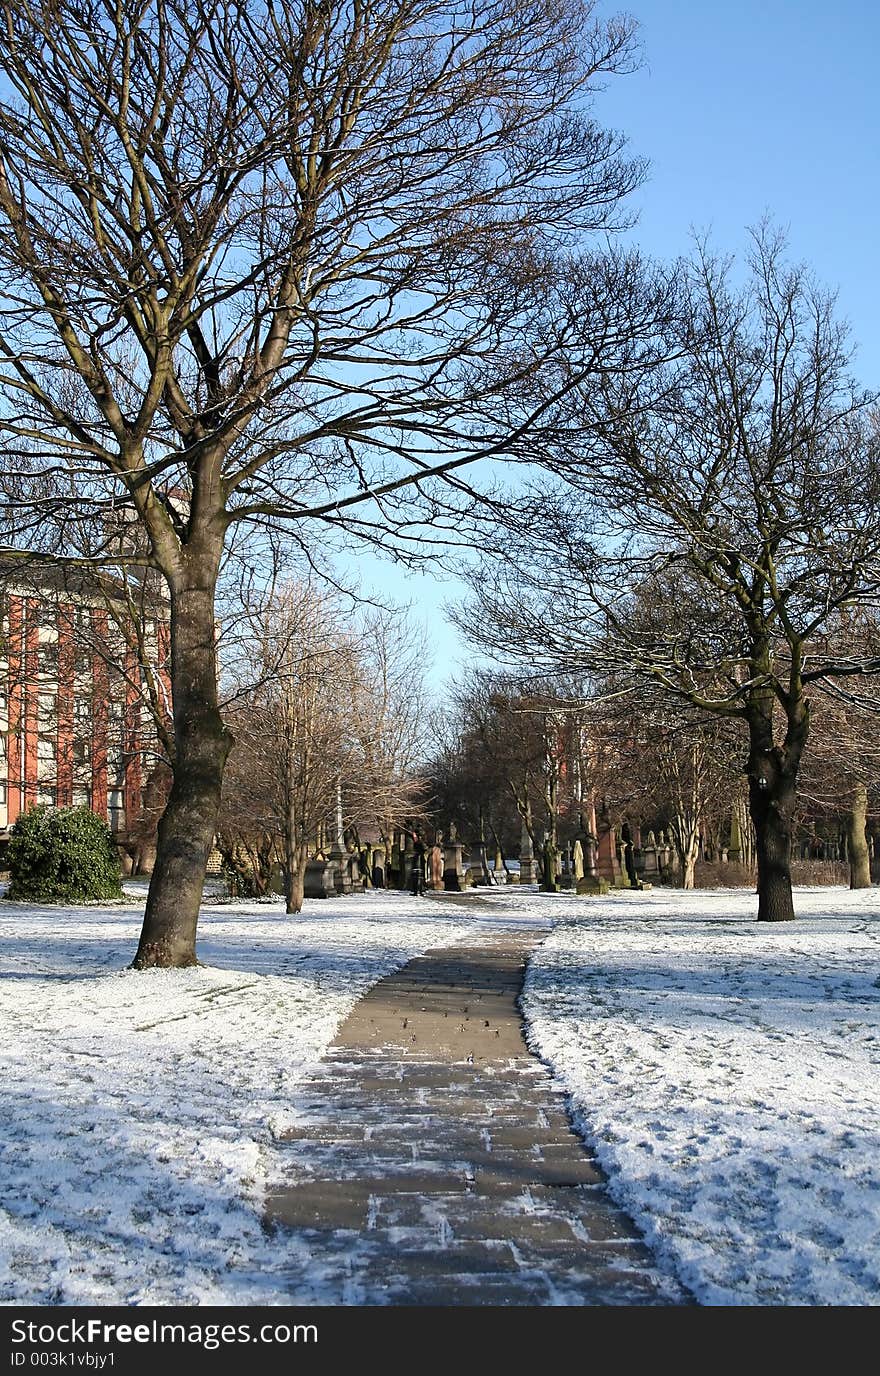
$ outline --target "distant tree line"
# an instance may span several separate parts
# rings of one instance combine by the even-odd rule
[[[743,764],[743,733],[731,719],[696,712],[648,683],[623,684],[619,676],[599,682],[544,679],[539,692],[534,678],[489,671],[468,676],[449,696],[432,757],[425,768],[429,825],[441,831],[454,822],[460,836],[476,851],[484,845],[499,874],[519,857],[525,831],[530,840],[540,882],[544,883],[548,839],[558,875],[562,850],[595,827],[613,829],[618,839],[626,826],[667,845],[672,859],[665,878],[684,888],[694,888],[702,872],[712,882],[745,884],[757,882],[757,844]],[[803,872],[829,876],[846,868],[853,889],[870,886],[868,817],[880,813],[880,753],[876,744],[879,701],[859,705],[824,693],[814,708],[809,742],[804,754],[792,830],[794,856],[836,857],[839,863],[803,867]],[[871,832],[871,849],[880,842]]]

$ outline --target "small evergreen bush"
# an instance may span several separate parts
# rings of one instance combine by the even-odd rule
[[[11,830],[7,858],[12,881],[6,895],[9,900],[56,903],[78,903],[122,898],[119,861],[108,824],[86,806],[59,808],[39,804],[20,815]]]

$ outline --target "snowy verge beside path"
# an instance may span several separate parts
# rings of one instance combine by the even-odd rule
[[[631,1213],[664,1260],[705,1304],[796,1305],[877,1305],[880,1295],[880,893],[811,888],[796,893],[797,923],[756,924],[754,895],[740,891],[677,893],[662,890],[557,904],[556,916],[568,917],[536,952],[528,973],[524,1003],[531,1043],[564,1083],[583,1135],[594,1143],[616,1198]]]
[[[273,1140],[293,1120],[297,1088],[323,1053],[358,997],[384,975],[425,949],[457,938],[474,925],[466,911],[396,894],[372,894],[306,904],[304,914],[289,919],[278,904],[210,905],[203,910],[198,951],[206,967],[174,972],[124,970],[136,947],[143,905],[78,909],[39,908],[0,903],[0,1061],[4,1081],[0,1117],[0,1304],[281,1304],[290,1302],[290,1273],[302,1268],[297,1297],[320,1302],[320,1293],[309,1294],[308,1258],[278,1248],[261,1230],[264,1183],[276,1173]]]

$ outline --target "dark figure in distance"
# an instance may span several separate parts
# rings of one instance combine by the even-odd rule
[[[412,879],[412,892],[414,896],[425,895],[425,874],[426,848],[418,834],[414,835]]]

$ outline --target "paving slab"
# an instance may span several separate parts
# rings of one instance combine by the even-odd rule
[[[529,953],[548,931],[532,926],[491,931],[481,938],[421,955],[376,984],[355,1006],[306,1091],[297,1125],[288,1133],[284,1175],[267,1200],[266,1221],[282,1246],[285,1230],[293,1230],[306,1242],[329,1302],[353,1305],[499,1306],[688,1304],[689,1297],[658,1268],[633,1223],[610,1199],[602,1172],[571,1126],[563,1098],[546,1068],[526,1047],[518,1001]]]

